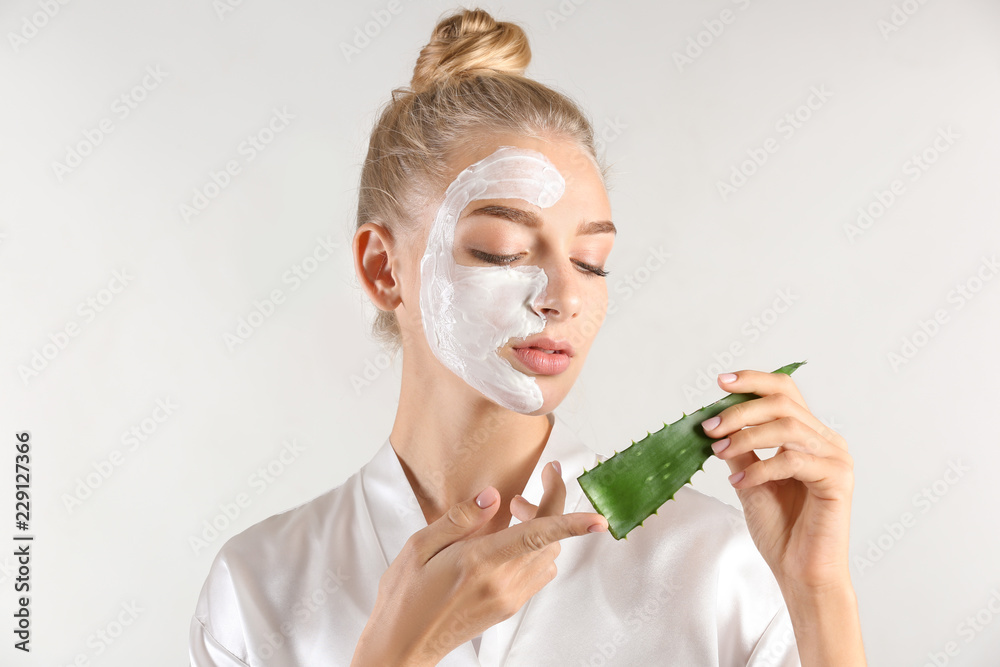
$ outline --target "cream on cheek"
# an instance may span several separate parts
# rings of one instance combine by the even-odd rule
[[[462,171],[449,186],[432,225],[421,263],[420,309],[424,330],[431,350],[442,363],[473,387],[498,404],[513,411],[529,413],[542,407],[543,397],[535,379],[516,370],[496,352],[511,338],[522,338],[543,331],[546,320],[531,307],[547,286],[547,276],[540,267],[528,265],[512,267],[473,267],[456,264],[454,257],[454,235],[458,217],[471,200],[519,198],[545,209],[562,198],[566,182],[553,164],[540,152],[505,145],[490,155]]]

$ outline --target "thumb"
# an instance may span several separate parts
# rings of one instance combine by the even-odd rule
[[[493,486],[489,486],[476,496],[453,506],[444,515],[419,532],[425,534],[418,541],[417,550],[423,557],[421,562],[425,562],[450,545],[467,537],[481,528],[495,515],[500,505],[498,492]]]

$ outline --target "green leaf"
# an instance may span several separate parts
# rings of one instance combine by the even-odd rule
[[[710,445],[718,439],[706,436],[700,424],[731,406],[759,397],[752,393],[733,393],[688,415],[683,413],[681,419],[662,428],[619,452],[578,477],[578,482],[594,508],[608,520],[610,532],[616,540],[624,539],[628,533],[670,500],[683,485],[687,484],[713,453]],[[807,361],[802,361],[782,367],[773,372],[789,375]]]

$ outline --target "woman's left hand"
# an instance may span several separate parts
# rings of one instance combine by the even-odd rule
[[[733,374],[737,377],[729,383],[723,381],[727,374],[719,375],[719,386],[732,393],[753,393],[760,397],[726,408],[715,418],[701,422],[706,434],[719,442],[728,439],[730,443],[715,455],[727,463],[734,474],[730,479],[743,506],[748,528],[755,544],[781,586],[820,590],[828,587],[850,585],[848,548],[851,499],[854,484],[853,460],[843,437],[822,423],[811,413],[793,379],[786,374],[744,370]],[[753,450],[777,447],[777,454],[762,461]]]

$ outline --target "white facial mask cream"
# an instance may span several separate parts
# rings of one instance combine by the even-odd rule
[[[521,338],[542,332],[546,318],[534,310],[533,305],[544,293],[548,278],[539,266],[508,266],[474,267],[456,264],[454,257],[454,236],[459,215],[473,200],[517,198],[546,209],[556,203],[564,193],[565,181],[553,164],[541,152],[504,145],[490,155],[464,169],[448,187],[431,228],[421,264],[420,309],[424,330],[431,349],[441,362],[470,385],[501,406],[522,413],[531,413],[543,405],[542,393],[534,378],[518,371],[498,355],[497,350],[511,338]]]

